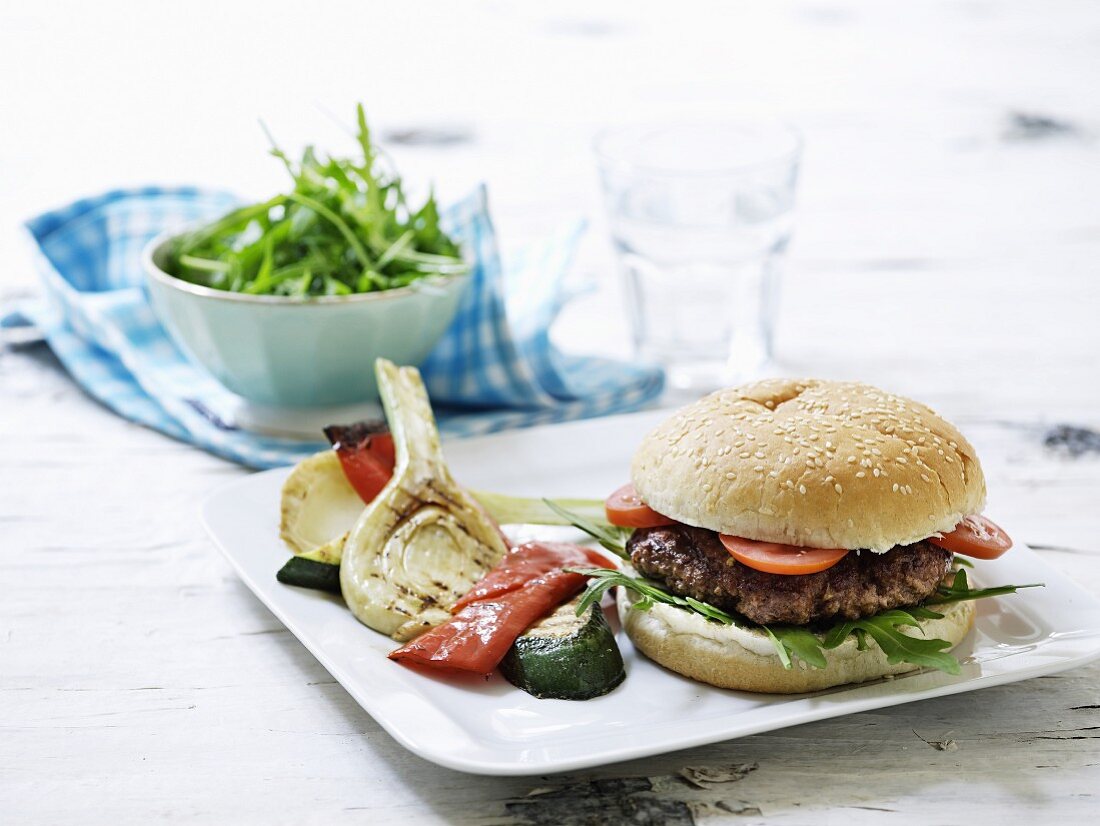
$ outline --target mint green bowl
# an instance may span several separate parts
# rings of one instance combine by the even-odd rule
[[[305,408],[357,403],[378,399],[373,367],[376,357],[384,357],[399,364],[418,365],[426,358],[453,319],[470,280],[470,272],[425,279],[407,287],[374,293],[312,298],[248,295],[206,288],[171,276],[163,268],[171,236],[166,234],[153,239],[143,251],[143,266],[154,311],[178,347],[210,372],[226,388],[252,402],[279,407]]]

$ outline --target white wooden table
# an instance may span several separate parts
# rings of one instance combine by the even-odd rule
[[[307,136],[334,142],[339,133],[315,106],[346,116],[353,100],[364,97],[385,132],[445,130],[461,139],[445,145],[395,145],[396,160],[414,181],[434,177],[446,195],[487,178],[501,231],[512,242],[543,232],[580,209],[595,218],[577,270],[600,288],[568,310],[555,333],[571,349],[623,352],[624,335],[585,142],[598,125],[629,117],[743,111],[781,112],[802,125],[808,140],[797,238],[786,281],[778,346],[783,372],[861,378],[930,401],[972,437],[984,459],[993,513],[1054,564],[1100,595],[1100,454],[1070,457],[1042,446],[1044,428],[1059,421],[1100,428],[1100,152],[1095,141],[1100,7],[1083,3],[891,4],[837,0],[831,3],[744,4],[734,13],[688,1],[668,10],[569,3],[537,10],[485,3],[343,9],[235,3],[231,8],[108,3],[0,11],[0,76],[10,79],[0,99],[0,243],[6,254],[0,287],[7,295],[33,286],[26,260],[14,243],[18,219],[78,194],[137,180],[195,180],[260,194],[279,184],[252,123],[262,113],[290,145]],[[42,346],[0,352],[0,823],[291,822],[530,824],[641,823],[1084,822],[1100,814],[1100,665],[1023,683],[866,713],[568,776],[497,779],[462,775],[422,762],[392,741],[241,585],[201,532],[195,509],[208,490],[246,471],[118,419],[86,398]],[[412,42],[421,62],[407,66]]]

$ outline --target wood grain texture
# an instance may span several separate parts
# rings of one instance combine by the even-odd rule
[[[625,338],[586,142],[596,125],[645,113],[781,110],[808,135],[798,228],[785,283],[778,344],[782,372],[862,379],[926,400],[959,425],[980,452],[989,482],[991,510],[1054,565],[1100,595],[1100,456],[1070,457],[1041,444],[1046,427],[1061,421],[1099,428],[1100,182],[1093,88],[1100,62],[1093,38],[1100,11],[1085,3],[888,4],[840,0],[834,3],[753,4],[721,20],[710,4],[677,3],[672,10],[575,4],[535,13],[475,2],[442,15],[478,46],[439,80],[448,95],[420,100],[398,82],[377,92],[383,123],[396,132],[454,125],[462,140],[394,146],[400,167],[451,192],[486,177],[501,230],[511,243],[541,233],[581,208],[595,219],[576,271],[599,286],[565,313],[554,336],[573,350],[624,352]],[[41,347],[0,350],[0,821],[7,823],[300,822],[395,824],[694,823],[1088,822],[1100,808],[1100,665],[1022,683],[870,712],[567,776],[496,779],[461,775],[423,762],[393,742],[249,593],[203,535],[195,511],[206,493],[244,470],[116,418],[77,389]],[[311,102],[316,76],[291,77],[275,96],[242,64],[259,97],[242,120],[239,93],[212,81],[204,117],[224,116],[231,129],[206,132],[172,117],[157,91],[140,84],[121,92],[118,121],[97,131],[102,106],[90,85],[134,76],[129,60],[180,60],[197,20],[182,14],[157,47],[111,48],[121,7],[98,7],[102,20],[57,21],[6,11],[0,50],[5,76],[32,63],[34,46],[53,37],[89,70],[64,84],[26,72],[13,110],[26,126],[2,138],[0,157],[41,159],[5,168],[4,233],[28,212],[128,177],[229,181],[244,192],[278,185],[246,136],[256,113],[276,108],[293,142],[317,121],[277,106],[284,96]],[[362,80],[393,48],[365,56],[351,25],[325,51],[354,51],[353,73],[325,54],[318,72],[332,73],[321,105],[334,111],[366,93]],[[311,23],[272,36],[253,56],[288,55]],[[58,143],[57,109],[68,111],[87,134],[87,144]],[[226,9],[223,27],[240,33],[267,5]],[[404,32],[417,27],[413,6],[386,21]],[[0,273],[0,288],[26,286],[27,270]],[[169,78],[173,114],[183,105],[184,80]],[[70,148],[74,163],[51,169],[45,157]],[[486,84],[500,66],[514,66],[514,75]]]

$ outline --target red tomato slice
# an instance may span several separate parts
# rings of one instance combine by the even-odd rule
[[[750,568],[764,572],[785,575],[798,575],[815,573],[826,570],[839,562],[848,553],[848,549],[829,549],[802,547],[777,543],[763,542],[730,535],[720,535],[720,541],[733,558]]]
[[[619,527],[630,528],[646,528],[657,527],[674,523],[675,521],[658,513],[647,506],[638,495],[633,485],[628,483],[611,494],[605,501],[605,510],[607,518],[610,523]]]
[[[325,432],[337,453],[347,479],[365,503],[371,502],[387,483],[392,475],[395,462],[395,451],[391,433],[379,430],[363,423],[349,426],[332,426],[325,428]]]
[[[953,531],[941,537],[929,537],[929,542],[957,554],[983,559],[996,559],[1012,548],[1013,541],[1001,527],[982,515],[967,516]]]

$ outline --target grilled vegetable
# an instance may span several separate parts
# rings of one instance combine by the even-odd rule
[[[348,481],[342,469],[340,460],[334,451],[329,450],[309,457],[297,464],[284,484],[282,492],[280,534],[294,554],[318,561],[339,564],[344,541],[349,531],[364,510],[364,502]]]
[[[323,429],[339,459],[346,479],[356,491],[364,503],[368,503],[375,498],[392,476],[395,460],[392,436],[384,422],[358,422],[347,426],[331,425]]]
[[[589,564],[609,566],[607,559],[594,550],[569,543],[551,542],[529,542],[510,551],[499,564],[456,603],[454,616],[389,655],[391,659],[409,662],[426,667],[488,674],[498,665],[516,639],[530,626],[563,602],[570,599],[584,587],[583,576],[562,569]]]
[[[417,370],[380,359],[376,363],[378,388],[394,442],[396,462],[392,478],[362,513],[344,544],[340,570],[342,591],[349,608],[362,623],[404,641],[449,618],[449,608],[503,557],[507,547],[496,527],[472,497],[454,481],[446,466],[428,397]]]
[[[625,677],[623,660],[613,633],[600,606],[592,605],[578,617],[579,597],[558,607],[553,613],[536,623],[517,639],[500,664],[500,672],[512,684],[536,697],[572,700],[585,700],[608,693],[622,682]]]
[[[283,486],[281,534],[294,554],[323,562],[340,563],[345,538],[365,507],[384,486],[392,473],[394,458],[392,437],[388,430],[380,431],[376,423],[364,423],[346,426],[331,426],[324,429],[335,448],[304,459],[294,469]],[[603,503],[598,500],[570,499],[557,500],[554,504],[571,508],[571,517],[567,518],[544,501],[481,491],[470,491],[473,497],[496,524],[569,525],[583,513],[596,523],[603,523]]]
[[[339,565],[316,561],[300,557],[292,557],[276,574],[277,580],[285,584],[325,591],[337,594],[341,594],[339,575]]]

